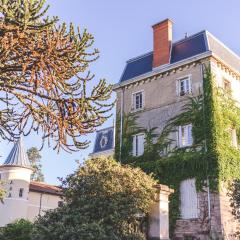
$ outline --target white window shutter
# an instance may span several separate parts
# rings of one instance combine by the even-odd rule
[[[138,140],[139,146],[138,144],[139,147],[138,152],[138,156],[140,156],[144,154],[144,140],[145,142],[144,138],[144,134],[138,136]]]
[[[145,106],[145,92],[143,90],[142,95],[142,108],[146,107]]]
[[[182,181],[180,186],[180,190],[181,210],[181,217],[184,219],[189,219],[198,218],[199,216],[198,197],[197,195],[195,179],[188,179],[183,181]]]
[[[137,135],[133,136],[133,144],[132,147],[133,145],[132,154],[134,156],[136,156],[136,136]]]
[[[180,87],[179,84],[180,86],[180,82],[178,79],[176,82],[176,96],[180,96]]]
[[[180,125],[178,128],[178,146],[181,147],[182,147],[182,128]]]
[[[192,81],[190,76],[188,82],[189,80],[189,93],[192,93]]]
[[[232,129],[231,133],[232,135],[232,143],[233,147],[238,147],[237,135],[236,130],[237,129]]]
[[[192,125],[191,124],[187,126],[187,143],[190,147],[191,146],[193,142],[192,133]]]

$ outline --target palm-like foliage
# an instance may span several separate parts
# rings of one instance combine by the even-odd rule
[[[193,126],[192,131],[194,143],[194,145],[202,145],[204,141],[205,137],[204,130],[205,127],[204,108],[203,96],[200,94],[196,97],[188,97],[187,101],[183,106],[180,114],[176,115],[176,116],[169,120],[169,122],[165,128],[167,132],[172,131],[176,131],[176,127],[186,125],[191,123]]]

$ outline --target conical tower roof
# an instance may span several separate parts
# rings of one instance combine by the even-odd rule
[[[31,165],[27,155],[24,148],[22,137],[19,138],[19,139],[14,145],[10,153],[5,161],[3,165],[8,165],[24,167],[31,168]]]

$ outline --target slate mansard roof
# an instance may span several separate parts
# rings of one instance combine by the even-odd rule
[[[170,64],[178,63],[178,62],[189,59],[196,56],[209,52],[211,52],[221,59],[227,64],[233,68],[240,73],[240,58],[210,33],[206,31],[203,31],[196,34],[192,35],[172,44],[171,54],[170,59]],[[153,71],[152,65],[153,61],[153,51],[133,59],[130,59],[127,63],[123,73],[120,80],[120,83],[151,72]]]
[[[31,168],[31,165],[27,155],[24,148],[22,137],[19,138],[19,139],[14,145],[10,153],[4,163],[3,166],[17,166]]]
[[[115,150],[114,149],[114,127],[110,127],[108,128],[102,129],[96,132],[96,135],[94,147],[93,151],[91,155],[104,153]]]

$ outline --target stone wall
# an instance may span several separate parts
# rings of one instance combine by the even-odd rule
[[[232,214],[229,197],[227,196],[227,192],[226,188],[221,188],[220,194],[210,193],[210,200],[211,203],[210,208],[210,213],[211,217],[209,221],[208,195],[207,191],[198,193],[199,204],[200,210],[200,215],[198,219],[193,219],[189,220],[181,219],[177,220],[174,238],[172,239],[179,240],[189,239],[204,240],[214,239],[219,240],[223,239],[232,240],[237,240],[238,238],[234,236],[238,225]],[[210,239],[210,231],[212,237]]]

